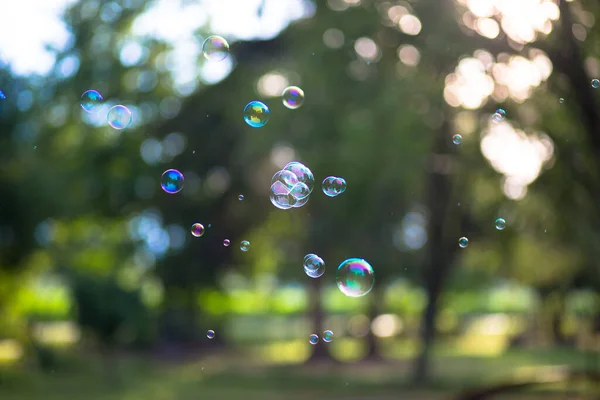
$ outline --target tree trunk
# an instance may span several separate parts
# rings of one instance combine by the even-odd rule
[[[451,135],[450,123],[446,114],[442,127],[433,140],[431,153],[432,162],[427,175],[428,184],[426,198],[426,205],[430,212],[428,230],[429,241],[423,273],[425,288],[427,295],[427,303],[421,317],[420,338],[420,351],[414,363],[413,377],[414,383],[422,383],[428,380],[430,369],[430,358],[431,348],[435,338],[435,322],[438,311],[438,303],[453,257],[454,251],[450,250],[451,243],[446,238],[445,227],[448,223],[448,219],[452,194],[452,182],[449,174],[452,168],[448,145]]]
[[[311,279],[310,292],[310,298],[311,300],[309,313],[312,324],[312,333],[319,335],[319,340],[316,345],[313,346],[313,352],[307,361],[308,363],[317,362],[330,361],[332,359],[326,348],[326,343],[323,342],[322,337],[324,329],[324,315],[322,303],[322,288],[321,279]],[[306,339],[308,342],[308,337]]]

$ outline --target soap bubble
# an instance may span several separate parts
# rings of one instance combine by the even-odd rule
[[[492,120],[497,123],[502,121],[505,119],[506,113],[503,109],[500,108],[496,110],[496,111],[492,116]]]
[[[330,197],[334,197],[342,193],[346,190],[346,181],[342,178],[333,176],[329,176],[324,179],[322,183],[322,189],[323,193]]]
[[[334,334],[333,333],[331,330],[325,330],[323,333],[323,341],[328,343],[332,341],[333,339]]]
[[[250,246],[250,242],[246,240],[242,240],[240,246],[240,250],[244,252],[247,252],[249,250]]]
[[[224,239],[223,244],[226,248],[227,247],[230,245],[230,240],[228,239]]]
[[[506,227],[506,223],[505,219],[501,218],[497,218],[495,221],[495,226],[497,230],[502,230]]]
[[[462,141],[462,136],[459,134],[455,134],[454,136],[453,134],[452,140],[455,145],[459,145]]]
[[[269,119],[270,111],[267,105],[259,101],[252,101],[246,105],[243,112],[245,122],[250,126],[254,128],[258,128],[263,126],[267,123]]]
[[[200,237],[205,233],[205,229],[203,225],[200,223],[195,223],[192,225],[191,232],[194,237]]]
[[[374,271],[371,265],[363,259],[355,258],[351,258],[342,262],[338,267],[336,274],[336,283],[341,292],[350,297],[360,297],[368,294],[371,290],[375,282]]]
[[[172,194],[176,193],[182,190],[184,181],[184,177],[182,173],[177,170],[173,169],[169,169],[162,174],[161,179],[161,186],[163,190],[167,193]]]
[[[559,103],[562,104],[564,103],[564,98],[559,98]]]
[[[6,99],[6,97],[5,93],[1,90],[0,91],[0,100],[2,100]]]
[[[207,338],[212,339],[215,337],[215,332],[212,330],[208,330],[207,333]]]
[[[217,35],[210,36],[203,42],[202,51],[205,58],[210,61],[215,61],[217,62],[222,61],[228,56],[229,52],[229,45],[227,41],[222,37]]]
[[[294,86],[289,87],[285,88],[282,94],[282,101],[285,107],[292,109],[296,109],[302,106],[305,98],[303,90],[298,87]]]
[[[311,334],[309,337],[309,343],[313,345],[316,345],[318,343],[319,339],[318,335],[314,334]]]
[[[307,275],[312,278],[316,278],[320,277],[324,274],[325,270],[325,264],[323,260],[318,256],[312,253],[308,254],[304,257],[303,267],[306,274]]]
[[[308,186],[310,192],[312,192],[314,187],[314,176],[310,169],[300,162],[294,161],[287,164],[282,170],[287,170],[293,172],[296,176],[298,180]]]
[[[109,125],[115,129],[121,130],[128,127],[132,121],[132,114],[130,110],[126,107],[122,105],[116,105],[110,109],[108,113],[107,118]]]
[[[243,201],[244,200],[244,196],[240,194],[238,197],[238,200]]]
[[[87,90],[82,94],[81,99],[81,106],[83,110],[89,113],[95,112],[99,111],[103,104],[104,100],[102,96],[98,91],[94,90]]]
[[[308,186],[301,182],[299,182],[291,189],[290,194],[291,195],[297,200],[301,200],[309,196],[310,195],[310,191],[308,187]]]
[[[591,86],[595,89],[599,88],[600,86],[600,80],[598,79],[592,79],[591,82]]]
[[[468,238],[464,237],[461,237],[459,240],[459,245],[461,248],[465,248],[467,247],[469,242]]]

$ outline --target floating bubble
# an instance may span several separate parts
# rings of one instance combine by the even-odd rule
[[[592,79],[591,82],[591,86],[595,89],[599,88],[600,86],[600,80],[598,79]]]
[[[505,219],[501,218],[497,218],[495,221],[495,226],[497,230],[502,230],[506,227],[506,223]]]
[[[162,174],[161,179],[161,186],[163,190],[167,193],[172,194],[179,192],[183,188],[184,178],[183,174],[177,170],[173,169],[169,169]]]
[[[215,337],[215,332],[212,330],[208,330],[207,333],[207,338],[212,339]]]
[[[191,228],[191,232],[194,237],[200,237],[204,234],[205,230],[204,226],[200,223],[194,223]]]
[[[230,240],[228,239],[224,239],[223,244],[226,248],[227,247],[230,245]]]
[[[288,209],[293,207],[297,204],[297,200],[292,193],[292,191],[299,182],[297,176],[292,172],[288,170],[281,170],[274,174],[272,178],[270,200],[277,208],[284,209]]]
[[[308,186],[310,192],[312,192],[314,187],[314,176],[309,168],[300,162],[294,161],[287,164],[282,170],[287,170],[293,172],[296,176],[299,182],[301,182]]]
[[[269,119],[270,111],[267,105],[259,101],[252,101],[246,105],[243,113],[245,122],[250,126],[254,128],[258,128],[263,126],[267,123]]]
[[[290,194],[291,195],[297,200],[301,200],[309,196],[310,195],[310,191],[308,187],[308,186],[301,182],[299,182],[291,189]]]
[[[2,100],[6,99],[6,97],[5,93],[1,90],[0,91],[0,100]]]
[[[128,127],[132,121],[132,114],[130,110],[126,107],[122,105],[116,105],[111,108],[108,113],[107,118],[109,125],[115,129],[121,130]]]
[[[244,196],[240,194],[238,197],[238,200],[243,201],[244,200]]]
[[[94,90],[87,90],[82,94],[81,99],[81,106],[84,111],[91,113],[99,111],[103,104],[104,100],[102,96],[98,91]]]
[[[336,283],[341,292],[350,297],[360,297],[368,294],[371,290],[375,282],[374,271],[371,265],[363,259],[355,258],[351,258],[342,262],[338,267],[336,274]]]
[[[455,145],[459,145],[462,141],[462,135],[458,134],[454,134],[456,135],[453,135],[452,140]]]
[[[564,98],[559,98],[559,103],[562,104],[564,103]]]
[[[229,45],[227,41],[222,37],[217,35],[210,36],[203,42],[202,51],[205,58],[210,61],[215,61],[217,62],[222,61],[228,56],[229,52]]]
[[[492,120],[497,123],[502,121],[505,119],[506,113],[503,109],[500,108],[496,110],[496,111],[492,116]]]
[[[307,275],[312,278],[316,278],[320,277],[324,274],[325,270],[325,264],[323,260],[318,256],[312,253],[308,254],[304,257],[303,267],[306,274]]]
[[[250,246],[250,242],[246,240],[242,240],[244,241],[241,241],[240,248],[241,251],[246,252],[249,250]]]
[[[333,333],[331,330],[325,330],[323,333],[323,341],[328,343],[332,341],[333,339],[334,334]]]
[[[291,86],[286,88],[285,88],[282,94],[282,101],[284,106],[290,109],[296,109],[302,106],[305,98],[303,90],[296,86]]]
[[[322,183],[322,189],[323,193],[330,197],[334,197],[342,193],[346,190],[346,181],[342,178],[333,176],[329,176],[324,179]]]
[[[314,334],[311,334],[309,337],[309,343],[313,345],[316,345],[318,343],[319,339],[318,335]]]
[[[459,240],[459,245],[461,248],[465,248],[467,247],[469,242],[468,238],[464,237],[461,237]]]

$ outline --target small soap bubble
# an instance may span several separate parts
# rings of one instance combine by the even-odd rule
[[[0,91],[0,100],[2,100],[6,99],[6,97],[5,93],[1,90]]]
[[[303,267],[306,275],[312,278],[319,278],[324,274],[325,270],[325,264],[322,258],[314,254],[310,253],[304,257]]]
[[[282,94],[282,101],[285,107],[293,110],[298,108],[302,106],[305,98],[303,90],[296,86],[291,86],[286,88],[285,88]]]
[[[194,237],[200,237],[205,233],[205,229],[203,225],[200,223],[194,223],[191,228],[191,232]]]
[[[323,333],[323,341],[328,343],[332,341],[333,339],[334,334],[333,333],[331,330],[325,330]]]
[[[322,183],[322,189],[323,193],[330,197],[335,197],[342,193],[346,190],[346,181],[342,178],[333,176],[329,176],[324,179]]]
[[[562,104],[563,104],[565,100],[563,99],[565,98],[559,98],[559,103]]]
[[[163,190],[167,193],[172,194],[176,193],[182,190],[184,181],[184,177],[182,173],[177,170],[173,169],[169,169],[164,172],[161,177],[161,186]]]
[[[496,111],[492,116],[492,120],[497,123],[502,121],[505,119],[506,113],[503,109],[500,108],[496,110]]]
[[[83,110],[89,113],[97,112],[101,109],[104,100],[102,96],[98,91],[94,90],[87,90],[82,94],[81,99],[81,106]]]
[[[314,187],[314,176],[310,169],[302,163],[294,161],[287,164],[282,170],[287,170],[294,173],[297,177],[298,181],[304,183],[308,187],[310,192],[312,192]]]
[[[244,241],[241,241],[240,248],[241,251],[246,252],[249,250],[250,246],[250,242],[246,240],[242,240]]]
[[[454,136],[453,134],[452,140],[455,145],[457,145],[461,144],[463,138],[462,137],[460,134],[455,134]]]
[[[223,244],[226,248],[227,247],[230,245],[230,240],[228,239],[224,239]]]
[[[243,201],[244,200],[244,196],[240,194],[238,197],[239,202],[240,201]]]
[[[467,247],[469,242],[468,238],[464,237],[461,237],[459,240],[459,247],[464,248],[466,248]]]
[[[598,79],[592,79],[591,82],[591,86],[595,89],[599,88],[600,86],[600,80]]]
[[[336,282],[338,287],[342,293],[349,297],[360,297],[368,294],[371,290],[375,282],[374,271],[371,265],[366,260],[357,258],[351,258],[342,262],[338,267],[336,274]]]
[[[128,127],[132,121],[132,114],[130,110],[126,107],[122,105],[116,105],[111,108],[108,113],[107,118],[109,125],[115,129],[120,130],[124,129]]]
[[[212,330],[208,330],[207,333],[207,338],[209,339],[213,339],[215,336],[215,332]]]
[[[506,223],[505,219],[501,218],[497,218],[495,221],[495,226],[497,230],[502,230],[506,227]]]
[[[202,51],[205,58],[210,61],[215,61],[217,62],[222,61],[228,56],[229,52],[229,45],[227,41],[222,37],[217,35],[210,36],[203,42]]]
[[[267,105],[259,101],[250,101],[245,107],[243,113],[245,122],[250,126],[254,128],[258,128],[263,126],[267,123],[269,119],[270,111]]]
[[[313,345],[316,345],[318,343],[319,339],[318,335],[314,334],[311,334],[309,337],[309,343]]]

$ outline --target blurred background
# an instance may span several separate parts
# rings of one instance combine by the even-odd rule
[[[593,79],[600,78],[600,3],[591,0],[22,0],[1,3],[0,46],[0,398],[5,399],[339,399],[442,399],[459,398],[590,399],[599,397],[600,347],[600,89]],[[280,210],[269,202],[270,177],[292,160],[306,164],[315,175],[316,188],[305,207]],[[344,258],[368,259],[375,271],[375,287],[363,298],[346,297],[336,286],[335,271]],[[271,108],[270,122],[257,130],[244,123],[243,108],[251,100],[261,100]],[[228,39],[230,55],[219,63],[202,56],[202,42],[213,33]],[[116,103],[128,106],[134,119],[126,130],[115,130],[106,123],[107,110]],[[174,167],[186,176],[183,191],[171,196],[160,189],[160,174]],[[326,272],[319,280],[306,277],[301,263],[306,253],[316,253],[326,262]],[[303,107],[291,111],[282,105],[281,92],[289,85],[301,86],[307,96]],[[320,182],[329,174],[346,178],[347,192],[333,199],[322,194]],[[106,102],[97,114],[81,110],[81,94],[92,88],[102,93]],[[310,345],[309,334],[333,330],[333,342]],[[189,231],[195,221],[204,224],[206,233],[197,239]],[[495,227],[497,217],[507,221],[503,231]],[[247,253],[239,249],[242,239],[251,242]],[[468,248],[458,247],[460,237],[469,238]]]

